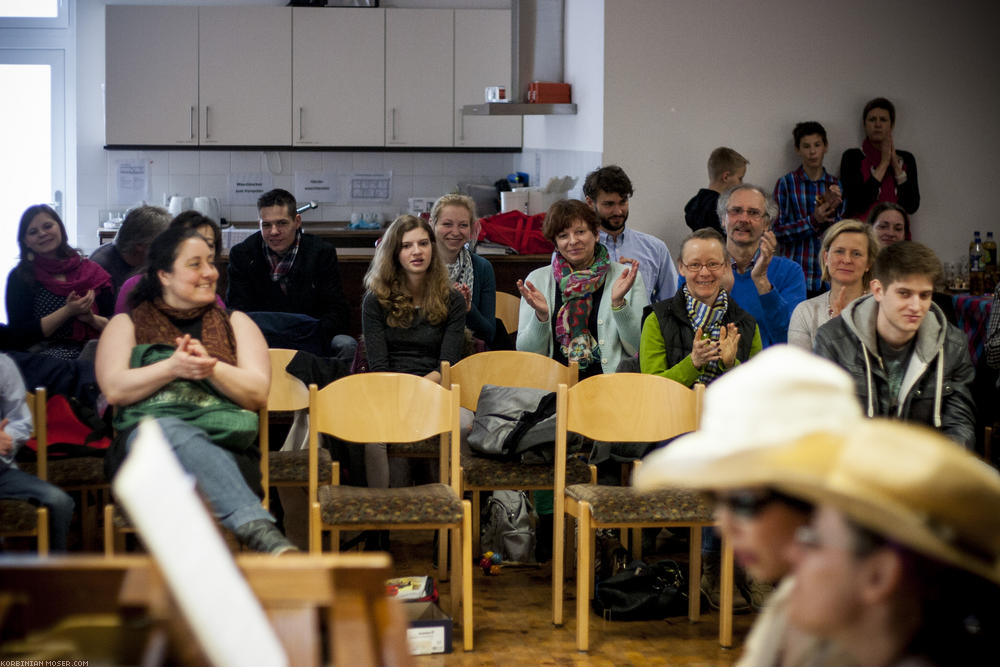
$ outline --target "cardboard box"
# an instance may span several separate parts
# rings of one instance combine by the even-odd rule
[[[571,84],[556,82],[541,82],[537,81],[529,84],[527,99],[528,103],[571,103]]]
[[[409,627],[407,631],[407,639],[411,655],[423,655],[435,653],[452,653],[452,619],[440,609],[436,603],[430,602],[410,602],[403,605],[409,621]]]

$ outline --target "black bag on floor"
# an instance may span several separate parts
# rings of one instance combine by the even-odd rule
[[[688,606],[687,585],[682,571],[674,561],[664,560],[651,565],[636,560],[625,569],[597,584],[593,605],[594,612],[611,621],[657,620],[687,614]]]

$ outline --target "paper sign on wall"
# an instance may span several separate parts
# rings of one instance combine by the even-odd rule
[[[256,205],[257,199],[264,193],[272,189],[273,178],[270,173],[259,172],[255,173],[236,173],[230,174],[228,179],[229,205]]]
[[[149,200],[150,171],[149,164],[144,160],[117,160],[115,164],[115,174],[111,185],[112,189],[111,199],[115,204],[130,206]]]
[[[387,201],[391,198],[392,184],[392,171],[375,173],[352,173],[349,180],[349,196],[352,201]]]
[[[336,203],[338,192],[338,183],[335,172],[297,171],[295,175],[295,187],[294,194],[297,200],[302,202],[313,201],[324,203]]]

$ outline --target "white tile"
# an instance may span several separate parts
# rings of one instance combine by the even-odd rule
[[[228,174],[230,170],[231,159],[229,151],[199,151],[200,171],[202,175],[209,174]]]
[[[287,173],[273,175],[273,181],[272,188],[279,188],[287,190],[291,192],[294,188],[293,174]]]
[[[251,222],[256,224],[258,220],[257,211],[255,206],[233,205],[229,207],[231,216],[230,221],[241,222]]]
[[[510,171],[511,162],[502,155],[485,153],[483,154],[475,154],[475,174],[484,176],[492,181],[506,176]]]
[[[228,174],[207,174],[203,173],[200,177],[200,186],[198,194],[205,196],[209,196],[216,197],[223,201],[226,197],[228,192]]]
[[[323,170],[339,174],[345,174],[350,173],[353,169],[353,154],[349,152],[325,152],[321,154],[323,157]]]
[[[379,172],[383,170],[383,153],[357,152],[353,154],[352,170],[355,172]]]
[[[352,207],[339,205],[322,205],[319,209],[320,220],[330,222],[349,222],[352,211]]]
[[[400,204],[405,207],[408,199],[413,196],[413,176],[396,176],[394,173],[392,183],[392,196],[391,200],[394,205],[399,206]]]
[[[161,168],[165,171],[167,171],[169,166],[169,151],[138,151],[138,157],[146,160],[152,163],[154,168]]]
[[[262,161],[260,152],[252,151],[234,151],[230,153],[230,173],[254,173],[262,171]]]
[[[300,171],[314,171],[318,172],[323,170],[323,161],[322,154],[318,152],[297,152],[292,154],[292,161],[291,168],[293,172]]]
[[[408,176],[413,174],[415,158],[416,153],[386,153],[383,157],[383,169],[392,171],[394,178],[399,175]]]
[[[473,173],[475,169],[475,154],[469,153],[448,153],[442,155],[443,161],[442,169],[444,174],[454,174],[463,177],[467,177]]]
[[[173,194],[179,194],[187,196],[193,196],[199,193],[200,187],[199,178],[197,175],[185,174],[172,174],[169,176],[168,191]]]
[[[197,175],[200,169],[199,164],[199,151],[170,151],[168,159],[169,167],[169,172],[171,175],[178,174]]]
[[[263,169],[271,173],[276,177],[279,175],[284,175],[291,176],[293,172],[293,153],[290,151],[267,151],[262,154]]]
[[[424,154],[417,154],[414,163],[414,175],[435,176],[439,176],[444,174],[444,162],[443,155],[438,153],[428,153]]]
[[[445,188],[446,178],[441,176],[418,175],[413,177],[413,183],[412,196],[417,197],[427,197],[436,198],[448,191]],[[453,183],[451,187],[455,187]]]

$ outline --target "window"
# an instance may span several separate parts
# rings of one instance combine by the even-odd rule
[[[64,28],[68,26],[68,13],[67,8],[68,0],[0,0],[0,28]]]

